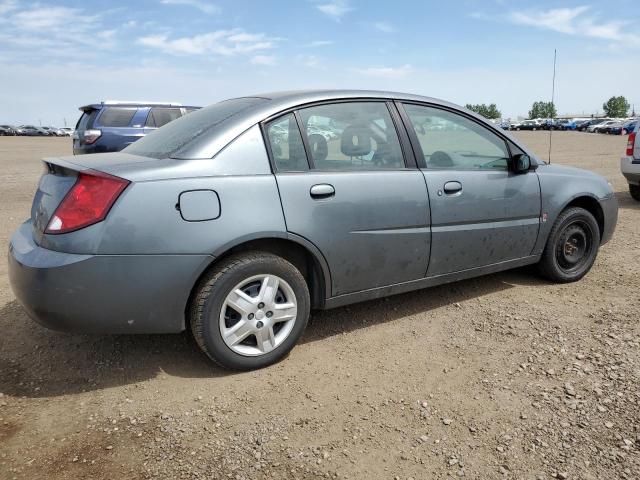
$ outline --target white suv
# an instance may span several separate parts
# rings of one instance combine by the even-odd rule
[[[624,155],[621,159],[621,171],[629,183],[630,194],[635,200],[640,201],[640,140],[636,142],[636,136],[639,134],[640,124],[635,127],[634,131],[629,134],[625,157]]]

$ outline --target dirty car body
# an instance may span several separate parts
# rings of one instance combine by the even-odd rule
[[[372,91],[309,91],[269,94],[223,101],[171,122],[121,152],[47,159],[29,218],[12,237],[9,255],[11,287],[32,318],[56,330],[110,333],[180,333],[192,323],[207,334],[207,321],[200,319],[210,291],[223,283],[229,269],[251,267],[251,252],[269,253],[268,261],[283,260],[304,278],[303,286],[275,264],[273,306],[296,297],[290,317],[303,317],[305,308],[329,308],[541,262],[556,220],[568,209],[582,209],[594,217],[598,231],[568,238],[561,261],[568,261],[590,237],[598,246],[610,240],[617,220],[617,204],[610,186],[602,177],[584,170],[545,164],[516,139],[475,114],[453,104],[422,96]],[[258,308],[269,281],[265,276],[263,288],[243,290],[247,308],[236,308],[241,321],[252,325],[256,340],[239,340],[219,356],[206,352],[221,364],[235,368],[254,368],[261,352],[274,362],[277,343],[296,329],[273,328],[267,348],[261,350],[258,319],[275,313]],[[98,217],[83,224],[76,211],[59,212],[75,201],[96,202],[91,187],[113,191],[113,198],[103,199]],[[227,334],[231,300],[225,293],[219,329],[213,326],[210,335]],[[223,355],[234,353],[241,363],[234,364]],[[308,289],[309,306],[299,300]],[[212,337],[209,351],[221,348]]]

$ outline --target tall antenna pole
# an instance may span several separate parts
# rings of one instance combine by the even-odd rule
[[[556,60],[557,52],[555,48],[554,50],[553,73],[552,85],[551,106],[551,113],[553,113],[554,106],[555,90],[556,65]],[[549,132],[549,149],[548,156],[549,164],[551,164],[551,160],[552,138],[552,128],[550,125]]]

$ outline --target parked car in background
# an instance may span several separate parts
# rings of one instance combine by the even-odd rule
[[[514,121],[509,123],[509,130],[517,130],[518,128],[522,123],[521,121]]]
[[[77,123],[73,139],[73,154],[82,154],[119,151],[158,128],[199,108],[194,106],[185,106],[175,103],[127,102],[107,101],[80,107],[82,114]]]
[[[633,199],[640,201],[640,140],[638,136],[640,132],[640,125],[636,123],[635,127],[629,134],[625,154],[621,159],[621,172],[625,177],[629,185],[629,190]]]
[[[39,127],[46,131],[52,136],[64,136],[64,134],[61,129],[57,128],[58,127],[46,126],[42,126],[44,127]]]
[[[603,121],[603,122],[591,125],[587,128],[587,131],[591,133],[603,133],[608,126],[615,124],[619,122],[616,120],[609,120],[607,121]]]
[[[71,137],[73,135],[74,131],[74,129],[70,127],[61,127],[60,130],[63,136],[67,136]]]
[[[263,367],[284,358],[303,334],[312,308],[326,309],[536,263],[548,280],[565,283],[579,280],[591,269],[600,246],[611,239],[619,213],[616,198],[606,179],[592,172],[541,161],[523,144],[482,117],[450,103],[420,96],[387,92],[326,90],[266,94],[223,101],[171,122],[120,152],[93,156],[49,158],[33,202],[31,217],[14,233],[9,250],[9,278],[17,299],[31,316],[50,328],[101,333],[177,333],[189,328],[201,349],[213,360],[227,368],[243,370]],[[328,125],[336,136],[317,133],[318,126]]]
[[[548,130],[553,130],[557,128],[557,120],[551,119],[544,119],[540,124],[541,129]]]
[[[632,119],[625,122],[621,125],[620,130],[621,131],[611,132],[613,133],[627,135],[634,131],[640,122],[640,120],[636,119]]]
[[[575,123],[575,130],[580,131],[584,131],[592,120],[590,119],[583,119],[579,120],[576,120]]]
[[[568,119],[564,119],[557,122],[557,129],[562,130],[575,130],[576,128],[576,122],[572,120]]]
[[[538,130],[542,128],[540,123],[538,121],[534,120],[525,120],[515,127],[515,130],[531,130],[533,131]]]
[[[20,125],[16,130],[17,134],[23,136],[50,136],[50,133],[46,130],[40,127],[35,126],[31,125]]]
[[[617,134],[620,134],[624,122],[620,121],[613,121],[615,122],[608,123],[596,128],[595,130],[597,133],[610,134],[617,132]]]
[[[10,125],[0,125],[0,136],[13,136],[17,135],[16,128]]]
[[[589,131],[589,127],[594,127],[607,121],[613,120],[609,118],[600,118],[598,119],[592,119],[582,124],[580,128],[581,131]]]

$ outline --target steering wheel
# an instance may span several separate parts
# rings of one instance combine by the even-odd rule
[[[480,168],[486,168],[505,167],[506,165],[506,159],[504,158],[498,158],[485,163],[484,163],[480,165]]]

